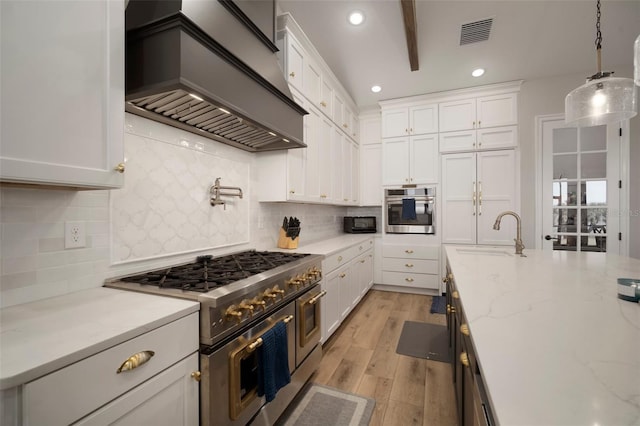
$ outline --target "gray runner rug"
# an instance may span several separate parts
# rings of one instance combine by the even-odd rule
[[[443,325],[410,321],[405,321],[396,350],[398,354],[410,356],[448,363],[452,363],[452,356],[449,351],[448,332],[447,327]]]
[[[282,416],[277,422],[276,426],[346,426],[350,425],[365,426],[369,425],[375,404],[374,399],[349,393],[333,388],[311,383],[307,383]]]

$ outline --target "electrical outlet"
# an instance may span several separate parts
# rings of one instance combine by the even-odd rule
[[[65,223],[65,249],[76,248],[81,248],[86,246],[86,242],[85,223],[77,221],[69,221]]]

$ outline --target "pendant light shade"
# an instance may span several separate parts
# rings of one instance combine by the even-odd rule
[[[565,99],[565,123],[579,127],[586,127],[607,124],[627,120],[637,114],[637,92],[634,80],[626,78],[616,78],[611,76],[614,72],[602,72],[601,61],[601,49],[602,35],[600,27],[601,9],[600,0],[597,0],[596,40],[595,41],[597,57],[597,73],[588,78],[586,83],[570,92]],[[636,79],[638,74],[637,53],[636,55]],[[636,52],[638,48],[638,41],[636,40]]]
[[[580,127],[587,127],[622,121],[629,119],[637,114],[637,92],[633,80],[627,78],[604,77],[588,81],[568,94],[565,99],[565,123]]]

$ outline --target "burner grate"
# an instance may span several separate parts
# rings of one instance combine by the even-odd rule
[[[121,281],[155,286],[163,288],[174,288],[191,291],[202,292],[207,292],[211,290],[249,277],[308,256],[308,254],[273,252],[252,250],[219,257],[207,256],[199,256],[195,262],[122,278]]]

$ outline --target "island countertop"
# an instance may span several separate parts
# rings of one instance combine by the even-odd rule
[[[640,279],[640,260],[603,253],[525,250],[526,257],[514,256],[512,247],[502,247],[495,252],[475,250],[474,246],[445,246],[446,253],[466,317],[479,365],[488,393],[495,420],[502,425],[640,425],[640,305],[617,298],[617,278]]]

